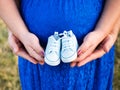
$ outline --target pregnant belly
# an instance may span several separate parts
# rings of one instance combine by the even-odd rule
[[[53,31],[58,31],[60,33],[66,30],[72,29],[76,36],[79,41],[81,41],[86,34],[94,29],[94,28],[102,10],[102,2],[99,2],[99,5],[97,1],[96,2],[92,1],[91,3],[87,0],[85,1],[88,3],[81,3],[82,0],[70,0],[70,3],[69,0],[65,0],[67,2],[63,2],[64,0],[54,0],[54,3],[53,0],[48,0],[48,2],[46,2],[43,0],[38,0],[40,2],[33,2],[37,0],[28,0],[28,3],[27,0],[26,0],[26,4],[25,2],[22,2],[21,13],[23,18],[25,22],[27,27],[28,27],[29,31],[37,35],[41,41],[46,43],[49,36],[53,34],[55,32]],[[32,3],[30,2],[33,1]],[[80,2],[77,2],[78,1]]]

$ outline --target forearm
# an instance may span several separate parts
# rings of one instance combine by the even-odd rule
[[[28,31],[19,13],[18,9],[14,0],[0,0],[0,16],[5,22],[13,34],[19,38],[21,40],[23,35],[25,35]]]
[[[115,24],[115,25],[112,31],[110,32],[113,34],[114,34],[118,35],[120,30],[120,15],[116,23]]]
[[[104,31],[103,37],[103,39],[105,35],[110,33],[114,26],[120,15],[120,0],[106,0],[105,6],[102,14],[100,19],[97,24],[95,30],[101,32],[99,33],[103,33]]]

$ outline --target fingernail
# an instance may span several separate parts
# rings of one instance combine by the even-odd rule
[[[37,60],[36,62],[33,62],[33,64],[38,64]]]
[[[82,53],[80,49],[77,53],[79,55]]]
[[[81,65],[77,65],[77,67],[81,67]]]
[[[76,65],[71,65],[71,68],[74,68],[75,66]]]
[[[44,52],[42,51],[41,50],[41,55],[44,56]]]
[[[79,64],[76,66],[80,67],[84,65],[85,64]]]
[[[44,65],[44,61],[40,61],[39,64]]]

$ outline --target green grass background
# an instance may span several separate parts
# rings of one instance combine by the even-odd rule
[[[7,29],[5,25],[1,19],[0,21],[0,90],[19,90],[21,89],[20,84],[18,73],[17,60],[17,56],[14,55],[9,47],[7,40],[8,35],[7,33]],[[119,33],[119,38],[117,39],[116,46],[116,53],[115,62],[114,75],[114,79],[113,84],[114,90],[120,90],[120,35]]]

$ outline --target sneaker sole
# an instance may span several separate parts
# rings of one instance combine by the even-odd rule
[[[45,63],[46,63],[51,66],[56,66],[60,64],[60,59],[58,59],[58,60],[54,62],[55,61],[52,61],[48,60],[45,56]]]
[[[67,63],[69,63],[73,61],[77,58],[77,53],[75,53],[72,57],[68,58],[65,58],[61,56],[62,62]]]

